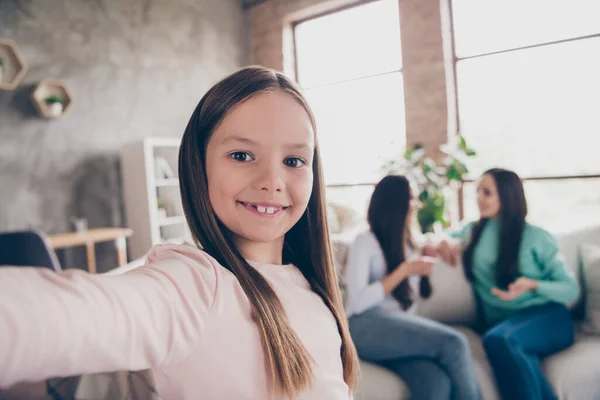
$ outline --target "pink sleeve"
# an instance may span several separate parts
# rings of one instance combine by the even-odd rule
[[[181,246],[158,246],[149,253],[146,265],[124,275],[106,276],[69,271],[58,273],[39,268],[0,268],[0,387],[7,387],[19,381],[28,380],[37,381],[51,377],[110,371],[139,370],[159,366],[169,361],[185,357],[195,346],[207,322],[215,296],[217,277],[215,267],[205,254],[195,249],[186,250]]]

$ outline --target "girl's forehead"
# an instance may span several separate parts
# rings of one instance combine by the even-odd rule
[[[214,138],[218,140],[226,140],[228,136],[240,136],[259,143],[276,141],[281,143],[302,144],[314,147],[314,133],[312,123],[308,113],[300,103],[289,94],[279,91],[256,95],[238,105],[232,110],[227,115],[214,133]]]

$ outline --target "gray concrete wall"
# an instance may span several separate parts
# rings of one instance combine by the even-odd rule
[[[246,22],[240,0],[0,0],[0,36],[15,40],[29,65],[29,70],[20,86],[13,92],[0,91],[0,231],[35,227],[50,233],[69,231],[69,217],[76,215],[88,218],[90,227],[123,226],[125,220],[120,183],[119,154],[122,144],[148,136],[181,136],[191,112],[205,91],[220,78],[248,62],[248,48]],[[44,78],[64,79],[74,94],[75,102],[69,114],[56,120],[45,120],[38,117],[29,98],[35,83]],[[113,266],[116,260],[110,245],[97,247],[98,270]],[[83,257],[76,253],[67,256],[67,263],[79,264]]]

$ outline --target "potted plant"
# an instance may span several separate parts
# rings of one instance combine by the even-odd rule
[[[2,82],[3,74],[4,63],[4,59],[0,57],[0,83]]]
[[[447,212],[446,208],[451,190],[460,188],[464,176],[469,172],[467,166],[467,159],[476,155],[475,151],[469,147],[463,136],[459,135],[451,143],[440,146],[440,150],[446,155],[440,163],[436,163],[432,158],[425,156],[425,151],[422,145],[418,144],[407,148],[403,156],[398,159],[389,160],[384,163],[383,170],[388,174],[398,173],[406,176],[415,184],[418,191],[418,197],[422,204],[417,216],[422,232],[427,233],[436,231],[448,225]]]
[[[48,109],[51,116],[56,117],[60,116],[62,114],[64,107],[64,99],[57,95],[50,95],[43,100],[48,108]]]

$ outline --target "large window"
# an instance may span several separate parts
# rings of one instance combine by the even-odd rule
[[[478,0],[452,0],[452,5],[460,130],[479,154],[471,168],[476,176],[489,167],[497,166],[513,169],[523,177],[530,206],[530,220],[553,229],[576,226],[600,221],[600,52],[600,0],[508,0],[491,2]],[[476,216],[474,185],[466,185],[465,190],[465,216]]]
[[[398,2],[394,0],[379,0],[365,3],[297,23],[294,28],[296,56],[297,77],[307,96],[316,116],[321,151],[326,182],[329,186],[328,194],[332,201],[346,204],[362,212],[373,188],[353,185],[377,182],[381,177],[381,166],[384,159],[399,154],[405,144],[405,121]]]

